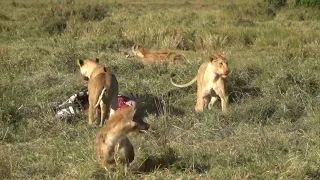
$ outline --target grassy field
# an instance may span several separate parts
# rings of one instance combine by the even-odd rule
[[[1,0],[0,5],[0,134],[0,179],[183,179],[320,179],[320,11],[318,7],[296,6],[294,2],[289,0],[286,7],[278,7],[268,4],[264,1],[241,0],[182,1],[178,0],[164,1],[89,1],[66,0],[62,1],[28,0]],[[146,118],[151,125],[150,131],[146,134],[131,134],[130,138],[134,145],[136,153],[134,163],[136,167],[141,166],[138,172],[129,172],[126,178],[121,168],[111,173],[99,168],[94,147],[94,138],[100,128],[87,125],[87,117],[76,117],[70,122],[55,119],[47,103],[54,101],[63,101],[71,95],[83,88],[84,84],[75,60],[84,57],[99,58],[102,63],[111,67],[118,78],[121,92],[147,93],[154,96],[163,96],[165,100],[165,113],[159,116],[150,112]],[[216,105],[214,109],[200,114],[194,112],[196,85],[185,89],[174,88],[169,81],[171,74],[175,74],[174,80],[179,83],[184,83],[193,78],[200,64],[208,59],[209,54],[222,49],[227,52],[231,73],[228,79],[230,110],[228,115],[222,115],[220,106]],[[137,58],[126,59],[124,54],[134,43],[151,48],[171,49],[184,54],[188,60],[182,65],[143,65]],[[141,109],[149,105],[139,105]]]

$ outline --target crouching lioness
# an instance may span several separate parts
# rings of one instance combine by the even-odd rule
[[[103,128],[98,134],[96,138],[96,147],[98,158],[100,165],[106,169],[110,166],[114,165],[118,165],[120,163],[124,163],[127,168],[134,159],[135,154],[133,146],[127,136],[128,133],[134,131],[139,130],[139,131],[148,129],[150,125],[148,123],[144,122],[142,118],[136,117],[135,114],[136,110],[132,107],[127,107],[122,109],[118,109],[113,116],[110,117]]]
[[[127,57],[134,56],[141,58],[144,63],[156,63],[164,61],[166,62],[173,63],[180,63],[184,61],[185,59],[185,58],[182,54],[178,54],[174,52],[163,50],[153,50],[141,47],[136,46],[132,46],[131,51],[127,56]]]
[[[88,80],[89,107],[88,112],[89,124],[92,124],[94,120],[94,116],[96,108],[100,105],[101,111],[101,115],[100,126],[102,126],[108,112],[110,106],[110,111],[109,116],[113,116],[112,115],[118,107],[118,98],[117,100],[118,92],[118,82],[115,76],[110,69],[98,63],[100,59],[96,59],[92,59],[78,60],[77,63],[79,65],[81,73],[84,79]]]
[[[229,72],[229,70],[226,58],[226,53],[222,51],[222,53],[214,55],[210,57],[210,61],[202,64],[198,70],[197,76],[188,83],[181,85],[175,83],[170,79],[172,84],[177,87],[186,87],[192,85],[197,80],[197,100],[195,108],[195,112],[202,112],[204,108],[209,108],[210,110],[212,106],[217,100],[220,96],[222,106],[222,110],[225,114],[227,112],[228,98],[226,92],[225,79]]]

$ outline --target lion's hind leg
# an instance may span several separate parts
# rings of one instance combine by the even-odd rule
[[[116,78],[115,77],[114,75],[112,79],[112,84],[114,87],[113,91],[111,92],[110,93],[111,99],[110,106],[110,110],[109,117],[114,114],[114,113],[118,108],[118,92],[119,94],[118,82]]]
[[[212,96],[209,104],[208,109],[212,109],[213,105],[217,102],[218,98],[219,97],[213,96]]]

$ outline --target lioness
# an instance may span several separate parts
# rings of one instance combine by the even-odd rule
[[[136,110],[132,107],[125,107],[125,108],[117,110],[114,115],[110,117],[103,128],[98,134],[96,138],[96,147],[99,163],[100,161],[101,166],[107,170],[107,166],[116,163],[116,165],[119,163],[125,163],[126,167],[134,160],[134,149],[130,141],[127,137],[126,134],[133,131],[139,130],[139,131],[148,129],[150,125],[142,120],[142,118],[136,117],[135,114]]]
[[[154,50],[148,49],[141,47],[136,46],[132,46],[131,51],[127,57],[133,56],[137,56],[141,58],[144,63],[154,63],[164,61],[174,63],[180,63],[185,60],[185,57],[181,54],[177,54],[173,52],[161,50]]]
[[[221,52],[223,53],[213,55],[209,58],[209,62],[204,63],[199,67],[197,76],[187,83],[182,85],[177,84],[172,81],[172,77],[170,80],[173,85],[177,87],[186,87],[192,85],[197,80],[197,102],[195,108],[195,112],[202,112],[205,107],[211,109],[212,105],[216,102],[219,96],[221,100],[222,110],[225,114],[227,111],[228,98],[226,93],[225,80],[229,72],[229,69],[227,63],[226,56],[226,52]],[[215,93],[217,96],[214,95],[214,91]]]
[[[102,126],[105,118],[107,114],[110,106],[110,111],[109,116],[111,116],[118,107],[118,103],[117,99],[118,93],[118,82],[115,76],[110,69],[100,64],[99,63],[99,59],[94,59],[77,60],[77,65],[79,65],[81,73],[84,78],[88,80],[89,107],[88,112],[89,124],[92,124],[94,120],[94,116],[96,107],[100,105],[101,111],[101,115],[100,126]]]

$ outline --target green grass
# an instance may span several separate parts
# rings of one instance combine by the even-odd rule
[[[48,102],[64,100],[82,88],[84,84],[76,63],[77,58],[98,57],[102,63],[111,67],[118,78],[121,92],[149,93],[154,96],[160,96],[171,91],[171,97],[165,97],[166,110],[163,115],[148,114],[147,119],[152,126],[148,134],[130,134],[136,153],[134,165],[145,164],[140,169],[142,173],[129,172],[127,179],[197,179],[320,179],[320,173],[320,59],[320,9],[304,6],[296,6],[294,1],[287,1],[287,6],[276,8],[262,1],[258,2],[246,0],[226,1],[130,1],[72,1],[2,0],[0,4],[0,100],[0,179],[123,179],[125,175],[120,168],[113,172],[107,172],[99,168],[94,147],[94,138],[100,128],[88,126],[86,117],[75,117],[72,122],[54,119],[53,114],[48,108]],[[230,111],[228,115],[222,115],[220,106],[216,105],[214,109],[200,114],[194,112],[196,85],[189,88],[177,90],[167,81],[174,72],[176,82],[183,83],[193,78],[200,64],[206,61],[209,54],[221,49],[227,52],[231,73],[228,80],[228,88],[230,95]],[[187,58],[187,62],[181,66],[161,64],[152,66],[144,65],[137,58],[125,59],[124,53],[135,43],[150,48],[170,49],[184,54]]]

